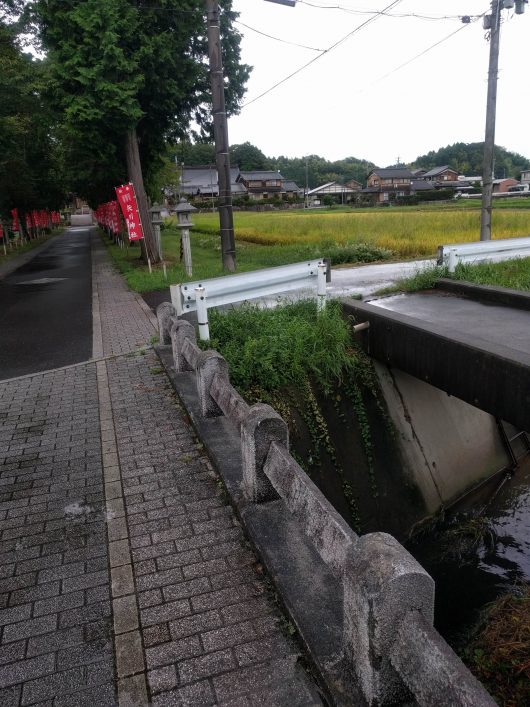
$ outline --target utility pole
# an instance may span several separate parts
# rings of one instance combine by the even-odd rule
[[[486,120],[485,139],[483,161],[481,218],[480,241],[491,240],[492,195],[493,191],[493,167],[495,142],[496,105],[500,40],[501,8],[503,4],[502,0],[493,0],[492,5],[490,36],[490,44]]]
[[[231,186],[230,163],[227,118],[225,104],[224,81],[219,21],[219,9],[218,0],[206,0],[208,45],[213,109],[214,133],[219,189],[219,204],[222,262],[225,269],[234,272],[236,268],[236,259]]]
[[[515,13],[519,15],[524,13],[528,0],[492,0],[491,13],[483,18],[489,23],[490,35],[490,45],[485,137],[483,163],[482,188],[481,222],[480,237],[481,241],[491,240],[492,194],[493,194],[495,134],[498,70],[500,45],[501,9],[511,9],[515,7]]]
[[[308,193],[309,189],[308,176],[308,160],[306,156],[305,163],[305,195],[304,208],[309,208],[309,200]]]

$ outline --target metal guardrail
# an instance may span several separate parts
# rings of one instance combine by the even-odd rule
[[[317,285],[317,300],[319,309],[325,308],[327,263],[321,259],[254,271],[171,286],[171,300],[179,317],[186,313],[196,311],[199,321],[199,331],[201,340],[209,340],[208,318],[207,313],[208,308],[264,297]]]
[[[458,262],[469,263],[487,261],[499,261],[514,258],[530,256],[530,237],[523,237],[485,241],[481,241],[466,243],[441,245],[438,249],[438,265],[447,265],[450,273],[454,271]]]

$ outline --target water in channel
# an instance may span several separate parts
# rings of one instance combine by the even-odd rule
[[[435,624],[442,635],[456,648],[464,646],[469,639],[470,631],[479,619],[481,610],[488,604],[503,594],[514,591],[524,582],[530,582],[530,460],[528,456],[511,478],[498,477],[475,494],[468,497],[431,531],[417,536],[407,544],[408,549],[432,576],[436,583],[436,606]]]

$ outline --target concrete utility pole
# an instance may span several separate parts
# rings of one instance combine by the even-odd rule
[[[484,147],[482,185],[481,227],[480,234],[480,241],[491,240],[491,228],[494,154],[498,71],[500,43],[500,32],[502,0],[493,0],[492,5],[490,36],[490,48],[486,116],[485,142]]]
[[[216,162],[219,185],[219,204],[222,262],[225,269],[234,272],[236,268],[236,260],[232,202],[229,147],[226,109],[225,106],[224,81],[219,21],[219,6],[217,0],[206,0],[208,45],[211,82],[214,128],[214,136],[216,151]]]
[[[480,241],[491,240],[492,193],[493,194],[495,134],[497,91],[498,71],[500,43],[501,9],[511,9],[515,7],[515,13],[519,15],[524,13],[528,0],[492,0],[491,9],[491,14],[484,17],[490,24],[490,46],[487,99],[485,139],[483,163],[481,220]]]

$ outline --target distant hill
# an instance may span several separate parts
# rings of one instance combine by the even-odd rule
[[[390,165],[376,165],[368,160],[351,157],[347,157],[341,160],[331,161],[317,155],[310,155],[306,157],[268,157],[257,147],[248,142],[232,145],[230,149],[232,166],[237,166],[244,171],[263,170],[280,171],[285,178],[296,181],[302,189],[307,183],[310,189],[331,181],[345,182],[354,179],[364,185],[368,174],[377,166],[387,167]],[[470,176],[482,174],[483,143],[456,143],[418,157],[409,167],[422,167],[428,169],[447,164],[460,173]],[[169,149],[171,155],[175,157],[179,164],[194,165],[215,164],[215,148],[212,144],[181,142]],[[530,168],[530,160],[522,155],[508,151],[500,146],[495,149],[495,174],[496,178],[513,177],[519,180],[521,170]]]
[[[411,166],[418,168],[422,167],[428,169],[447,164],[458,172],[469,176],[482,174],[482,169],[484,142],[477,143],[456,143],[418,157]],[[511,177],[519,179],[521,170],[530,168],[530,160],[522,155],[509,151],[502,147],[495,147],[495,178]]]

